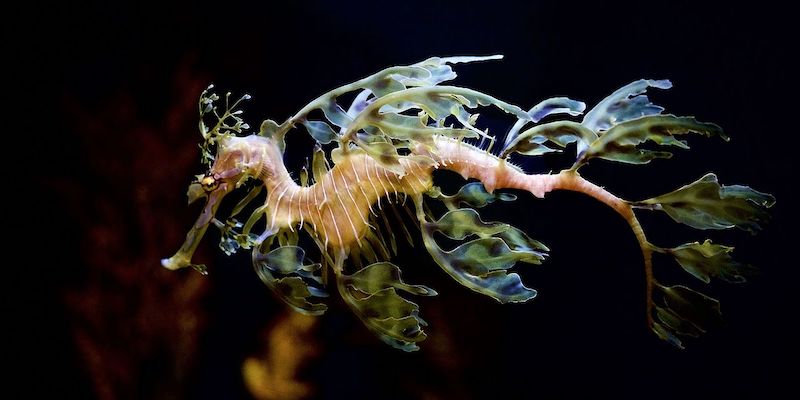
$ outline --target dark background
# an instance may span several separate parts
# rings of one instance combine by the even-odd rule
[[[234,2],[82,5],[69,4],[13,6],[6,16],[7,114],[7,193],[24,207],[10,209],[7,271],[4,331],[11,334],[2,357],[13,370],[10,389],[28,397],[76,395],[83,398],[248,398],[240,373],[245,357],[268,351],[264,337],[283,310],[253,273],[246,256],[223,257],[210,238],[198,254],[212,270],[206,279],[191,271],[165,272],[157,260],[174,252],[199,209],[185,207],[184,191],[193,174],[199,173],[195,99],[211,81],[223,90],[254,95],[244,114],[255,127],[264,117],[282,121],[320,93],[392,65],[406,65],[431,56],[505,54],[504,61],[456,67],[459,85],[475,88],[526,108],[549,96],[566,95],[591,105],[624,84],[639,78],[671,79],[676,88],[650,96],[670,112],[718,123],[733,140],[691,138],[692,150],[642,167],[597,162],[582,169],[583,175],[624,198],[638,199],[664,193],[713,170],[725,184],[743,183],[777,196],[773,222],[757,237],[743,232],[699,232],[676,224],[660,213],[640,217],[653,243],[669,246],[706,238],[737,247],[736,258],[758,266],[761,273],[745,285],[694,282],[669,259],[656,258],[656,273],[667,283],[688,283],[720,299],[727,324],[677,351],[645,329],[643,276],[638,248],[624,221],[600,204],[576,194],[554,193],[540,201],[522,193],[518,202],[487,208],[485,218],[508,221],[551,246],[552,258],[541,267],[518,266],[525,281],[541,294],[529,304],[503,306],[458,286],[436,267],[425,251],[409,245],[396,261],[411,282],[434,286],[441,296],[419,300],[429,336],[418,353],[397,352],[374,339],[336,298],[307,341],[320,350],[304,364],[301,375],[321,398],[500,398],[613,396],[625,398],[761,398],[782,393],[793,365],[796,269],[791,222],[795,109],[788,56],[795,51],[789,12],[767,2],[723,6],[688,2],[588,3],[544,2],[428,3],[308,2],[279,6],[254,6]],[[548,158],[524,162],[529,172],[556,170],[568,165],[561,157]],[[290,142],[286,162],[296,167],[310,152],[307,141]],[[442,175],[442,182],[457,188],[457,179]],[[489,125],[504,129],[490,114]]]

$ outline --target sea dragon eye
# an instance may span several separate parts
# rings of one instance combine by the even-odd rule
[[[206,192],[210,192],[216,189],[219,185],[219,181],[210,173],[208,173],[199,180],[200,184]]]

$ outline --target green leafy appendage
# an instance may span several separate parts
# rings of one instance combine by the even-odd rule
[[[399,268],[394,264],[387,262],[378,262],[370,265],[352,274],[339,277],[338,284],[340,292],[345,301],[362,321],[385,342],[397,348],[407,351],[419,350],[416,344],[427,337],[421,329],[428,324],[419,315],[419,309],[418,305],[399,296],[398,291],[424,296],[433,296],[437,294],[434,290],[422,285],[409,285],[402,281]]]
[[[320,315],[328,309],[325,304],[313,302],[311,297],[325,297],[329,295],[321,288],[322,282],[321,277],[317,275],[321,267],[320,263],[305,264],[305,251],[300,247],[288,245],[279,247],[265,254],[260,253],[256,247],[253,252],[253,263],[261,280],[277,295],[293,308],[302,313],[312,315]]]
[[[634,204],[653,206],[665,212],[675,221],[686,224],[697,229],[725,229],[734,227],[754,233],[761,229],[761,224],[767,221],[770,215],[765,210],[775,204],[775,198],[768,194],[762,193],[745,186],[737,185],[725,186],[719,184],[715,174],[709,173],[698,180],[669,193],[639,202]]]
[[[714,244],[709,239],[702,243],[696,242],[684,244],[664,251],[674,256],[677,262],[688,272],[705,283],[709,283],[711,278],[718,278],[729,282],[736,283],[745,282],[745,276],[752,272],[752,268],[736,261],[729,255],[735,248],[727,246]]]
[[[519,261],[532,264],[539,264],[543,261],[548,250],[543,244],[530,238],[523,232],[507,224],[494,222],[483,222],[476,211],[471,209],[457,209],[448,212],[435,222],[422,222],[423,240],[428,250],[438,264],[457,281],[468,288],[491,297],[502,303],[511,302],[524,302],[536,296],[537,292],[523,285],[518,274],[507,271]],[[466,242],[449,251],[441,248],[434,238],[436,231],[452,239],[462,241],[473,234],[477,238]]]

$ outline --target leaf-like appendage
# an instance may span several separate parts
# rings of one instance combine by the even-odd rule
[[[687,287],[680,285],[663,288],[665,305],[675,313],[675,314],[688,321],[704,332],[713,327],[720,325],[722,321],[719,303],[717,300]]]
[[[327,305],[320,303],[315,303],[308,300],[312,297],[326,297],[326,293],[315,288],[299,277],[293,276],[286,277],[277,279],[272,282],[273,291],[277,294],[290,306],[297,311],[309,315],[322,315],[327,309]],[[262,280],[266,279],[262,276]]]
[[[513,251],[525,253],[529,256],[519,258],[524,261],[536,264],[540,264],[549,249],[543,244],[531,238],[520,230],[506,223],[482,221],[479,214],[474,209],[464,208],[449,211],[434,223],[430,223],[435,230],[454,240],[462,240],[471,235],[475,235],[481,238],[499,238]]]
[[[421,80],[419,77],[407,76],[398,77],[405,86],[432,86],[437,85],[443,82],[455,79],[457,75],[449,64],[468,63],[503,59],[503,55],[493,55],[489,56],[467,56],[445,57],[432,57],[412,66],[424,69],[430,74]]]
[[[550,98],[542,101],[530,109],[528,113],[532,117],[532,122],[536,123],[550,115],[557,114],[567,114],[573,116],[581,115],[587,106],[584,102],[573,100],[566,97],[557,97],[555,98]]]
[[[327,144],[337,139],[337,134],[327,123],[320,121],[311,121],[303,120],[302,123],[312,137],[318,142],[322,144]]]
[[[426,339],[422,327],[427,325],[419,315],[419,309],[418,305],[405,299],[398,295],[397,290],[402,290],[410,293],[427,296],[437,295],[434,290],[422,285],[409,285],[402,281],[399,268],[395,265],[388,262],[378,262],[370,265],[351,275],[342,275],[338,277],[338,284],[343,298],[370,330],[376,333],[383,341],[397,348],[407,351],[419,350],[416,343]]]
[[[690,336],[695,337],[711,328],[721,325],[722,319],[719,303],[717,300],[684,286],[679,285],[667,287],[658,286],[663,296],[664,307],[656,307],[656,316],[660,322],[654,322],[653,329],[660,337],[678,347],[684,348],[678,336]]]
[[[450,210],[454,210],[460,207],[461,203],[472,207],[479,208],[483,207],[497,200],[506,201],[512,201],[516,200],[516,196],[509,193],[504,193],[496,191],[492,193],[487,192],[484,186],[481,182],[470,182],[461,187],[456,194],[448,196],[443,194],[438,196],[437,199],[441,200]]]
[[[321,264],[304,264],[305,253],[302,248],[295,246],[281,246],[263,255],[256,246],[253,251],[253,265],[260,279],[275,293],[290,306],[301,313],[312,315],[319,315],[325,312],[327,308],[326,304],[310,302],[311,297],[328,297],[325,291],[320,288],[310,285],[309,281],[321,284],[321,279],[317,274],[321,267]]]
[[[600,134],[617,124],[645,116],[659,114],[665,109],[651,103],[645,93],[649,87],[661,89],[668,89],[672,87],[670,80],[647,80],[643,79],[631,83],[619,89],[604,99],[585,115],[582,124],[588,128]]]
[[[423,285],[409,285],[402,281],[399,267],[389,262],[380,262],[371,264],[351,275],[343,277],[346,283],[367,294],[373,294],[379,291],[390,287],[410,293],[425,296],[433,296],[437,294],[436,291]]]
[[[312,175],[314,182],[320,182],[326,174],[328,172],[328,168],[324,151],[318,144],[314,149],[312,157],[312,163],[311,165]]]
[[[217,222],[215,223],[221,232],[219,248],[228,255],[235,253],[240,249],[250,249],[256,242],[257,236],[248,232],[241,233],[236,230],[244,225],[235,219],[231,218],[224,223]]]
[[[409,116],[400,114],[390,113],[381,113],[379,118],[372,119],[370,123],[388,137],[394,139],[407,141],[412,140],[426,145],[432,147],[434,143],[433,138],[436,136],[442,136],[454,138],[461,138],[459,137],[471,138],[478,137],[478,134],[471,130],[460,128],[451,128],[431,126],[424,125],[420,117]]]
[[[400,161],[396,146],[388,140],[384,140],[383,138],[378,137],[368,142],[360,139],[355,141],[364,152],[375,160],[384,168],[397,174],[404,174],[405,170]]]
[[[508,228],[507,224],[504,224],[495,222],[487,223],[481,220],[477,212],[471,209],[458,209],[445,213],[435,224],[436,230],[448,237],[455,240],[462,240],[468,236],[473,235],[478,235],[485,238],[501,232]]]
[[[556,97],[542,101],[530,109],[527,113],[530,119],[524,118],[520,118],[512,127],[508,132],[504,141],[503,149],[508,148],[510,143],[516,139],[519,131],[527,124],[531,122],[536,123],[550,115],[559,114],[567,114],[573,116],[582,114],[586,107],[585,103],[564,97]]]
[[[492,105],[519,118],[530,120],[530,116],[518,107],[504,102],[482,93],[469,89],[446,86],[432,86],[413,88],[393,93],[378,99],[364,109],[345,131],[345,137],[353,141],[384,166],[401,175],[403,171],[389,148],[370,149],[373,140],[368,138],[373,134],[360,134],[361,129],[367,132],[379,130],[386,143],[395,144],[392,140],[400,141],[396,146],[411,147],[415,142],[431,146],[436,135],[457,138],[485,136],[486,134],[473,126],[476,115],[472,115],[465,109]],[[463,128],[443,127],[445,119],[452,115],[462,124]],[[422,114],[418,117],[401,114],[410,110],[421,110]],[[431,124],[426,123],[428,119],[434,120]]]
[[[717,135],[727,140],[720,127],[710,123],[701,123],[690,117],[678,117],[671,115],[651,115],[620,123],[614,126],[590,145],[582,160],[597,158],[633,164],[645,164],[656,158],[668,158],[673,155],[668,152],[640,149],[635,146],[649,140],[661,145],[669,145],[689,149],[688,145],[683,141],[679,140],[674,136],[695,133],[710,136]]]
[[[274,120],[269,119],[262,121],[259,131],[259,136],[261,136],[273,139],[275,138],[275,135],[279,128],[279,126]]]
[[[573,142],[579,142],[587,146],[597,140],[597,134],[591,130],[578,123],[570,121],[556,121],[550,123],[539,125],[524,131],[508,144],[501,154],[503,158],[512,152],[533,156],[562,150],[552,148],[545,145],[546,142],[550,142],[562,148]]]
[[[220,112],[215,104],[220,98],[217,94],[212,91],[215,85],[210,85],[201,93],[198,105],[200,117],[199,126],[203,141],[200,145],[201,153],[201,162],[209,166],[214,162],[215,158],[214,154],[216,145],[223,138],[236,136],[249,129],[249,124],[245,122],[241,115],[245,112],[237,107],[242,101],[251,99],[251,95],[245,94],[233,102],[230,101],[231,92],[228,92],[225,96],[225,110]],[[215,123],[207,125],[205,119],[211,115],[216,119]]]
[[[362,119],[369,124],[383,119],[381,114],[389,114],[402,112],[411,109],[421,109],[435,121],[439,122],[451,115],[458,117],[464,117],[464,107],[472,109],[482,106],[494,106],[505,112],[530,121],[530,116],[519,107],[505,102],[483,93],[471,89],[449,86],[439,86],[437,87],[424,87],[411,89],[395,93],[386,99],[380,99],[368,108],[369,115],[365,115]]]
[[[521,119],[532,119],[529,113],[526,112],[518,106],[505,102],[484,93],[467,89],[465,90],[454,91],[454,93],[460,100],[460,102],[469,108],[476,108],[479,106],[493,106],[507,113],[515,116]],[[461,89],[455,87],[452,89]]]
[[[248,249],[256,243],[257,236],[250,233],[252,226],[249,222],[246,225],[241,223],[234,218],[258,196],[264,188],[260,185],[251,189],[249,193],[234,206],[227,220],[223,223],[215,219],[212,221],[216,227],[220,229],[221,233],[219,248],[229,255],[235,253],[240,249]],[[245,228],[241,230],[238,228]]]
[[[466,57],[455,57],[447,58],[433,57],[413,65],[389,68],[364,80],[363,87],[373,93],[377,98],[412,87],[434,86],[446,81],[455,79],[457,75],[449,64],[497,59],[497,57],[491,56],[489,57],[469,57],[468,61]]]
[[[513,251],[505,241],[498,237],[482,237],[484,238],[475,239],[463,244],[448,252],[447,253],[448,261],[454,266],[474,276],[483,277],[494,271],[510,269],[517,261],[540,264],[543,257],[536,252]]]
[[[470,289],[494,298],[502,303],[511,302],[524,302],[536,296],[536,291],[524,286],[516,273],[508,273],[508,269],[518,261],[535,264],[540,264],[544,259],[547,248],[510,225],[493,222],[483,222],[475,210],[469,209],[451,210],[436,222],[422,222],[423,239],[429,252],[437,263],[458,282]],[[479,238],[460,245],[449,251],[443,250],[434,239],[434,234],[438,231],[453,239],[459,240],[475,234]]]
[[[284,246],[275,249],[266,254],[263,260],[266,267],[273,271],[285,274],[296,272],[305,267],[302,264],[305,253],[302,248],[295,246]]]
[[[724,229],[735,227],[754,233],[761,229],[760,224],[767,221],[770,215],[765,210],[775,204],[775,198],[768,194],[762,193],[745,186],[735,185],[728,186],[720,185],[715,174],[709,173],[693,183],[684,186],[670,193],[639,202],[638,204],[655,205],[664,211],[673,219],[678,222],[683,223],[698,229]]]
[[[525,262],[536,264],[540,264],[548,254],[546,252],[550,251],[548,247],[542,243],[529,237],[526,233],[515,227],[508,225],[508,228],[493,236],[500,238],[509,246],[511,250],[515,251],[528,253],[532,255],[528,260],[522,260]]]
[[[299,179],[301,187],[305,187],[309,186],[309,179],[308,166],[308,162],[306,158],[306,165],[304,165],[301,169],[299,173]]]
[[[258,135],[272,139],[277,145],[282,153],[285,149],[285,131],[281,131],[280,127],[274,120],[269,119],[262,121],[260,127]]]
[[[676,347],[680,349],[685,349],[680,339],[674,334],[672,330],[666,326],[658,322],[654,322],[652,326],[653,332],[661,339],[666,341]]]
[[[408,87],[399,81],[401,80],[421,83],[425,81],[424,74],[430,75],[426,70],[418,67],[409,66],[394,68],[391,74],[387,74],[365,83],[364,88],[371,91],[377,97],[382,97],[391,93],[404,90]]]
[[[371,101],[408,88],[434,86],[446,81],[454,79],[457,75],[449,64],[474,62],[499,59],[503,56],[488,56],[486,57],[433,57],[413,65],[405,66],[398,66],[387,68],[372,75],[330,91],[317,98],[292,117],[291,122],[303,122],[309,113],[317,109],[321,110],[330,123],[345,130],[353,120]],[[337,102],[338,97],[352,91],[360,91],[351,107],[346,112]],[[326,140],[331,139],[330,133],[321,126],[306,126],[310,133]]]
[[[716,244],[713,244],[710,240],[706,240],[702,244],[698,242],[689,243],[670,249],[666,249],[667,252],[675,257],[676,261],[689,273],[708,284],[711,277],[719,278],[729,282],[739,283],[745,281],[745,274],[749,272],[751,267],[736,261],[729,255],[735,248]]]
[[[354,118],[370,104],[374,99],[370,90],[363,89],[356,95],[347,111],[347,115],[350,119]]]
[[[321,109],[325,117],[334,125],[340,127],[346,127],[352,121],[352,117],[348,113],[343,110],[341,106],[334,102],[331,102],[324,105]]]
[[[248,194],[234,206],[229,217],[229,218],[233,218],[243,211],[245,207],[251,203],[261,192],[265,187],[262,185],[258,185],[248,192]]]

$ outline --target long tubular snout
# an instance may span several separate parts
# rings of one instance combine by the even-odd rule
[[[172,257],[163,259],[161,261],[162,266],[170,270],[175,270],[187,267],[192,266],[191,259],[217,210],[221,202],[222,198],[230,192],[233,185],[226,183],[222,183],[217,189],[209,193],[206,204],[194,225],[187,234],[184,243],[180,248]]]

